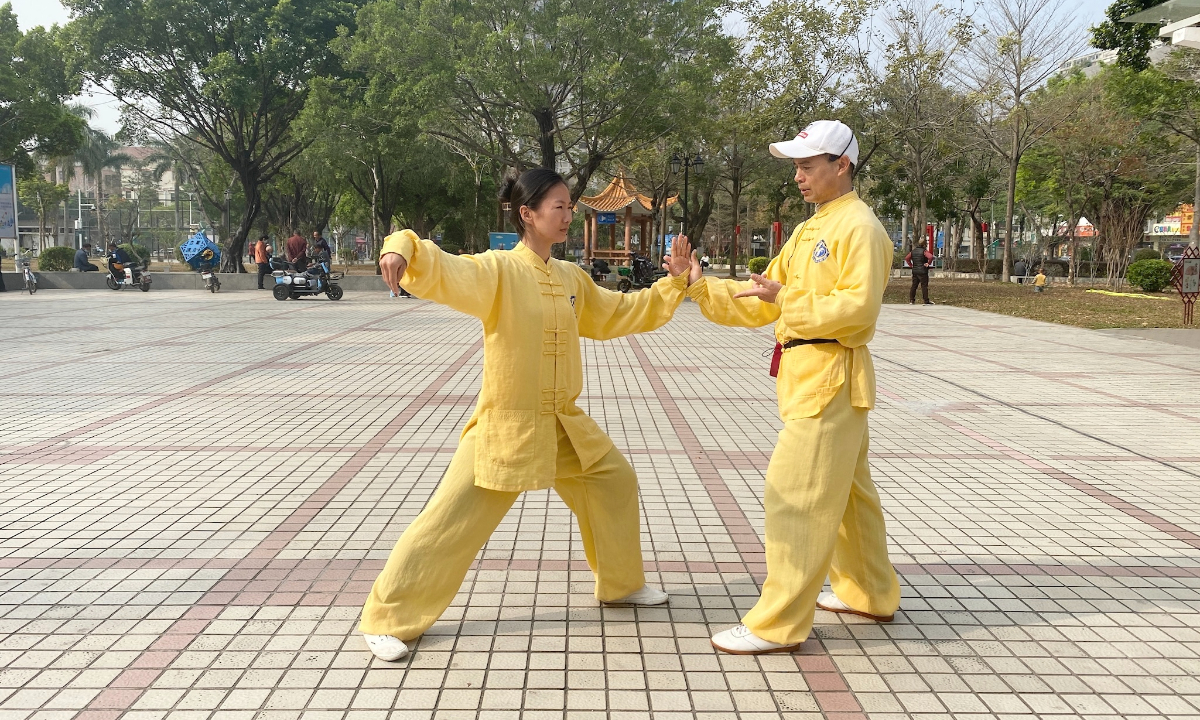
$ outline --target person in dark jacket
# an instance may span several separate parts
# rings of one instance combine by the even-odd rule
[[[110,273],[115,280],[119,282],[125,278],[124,271],[126,267],[131,267],[131,261],[126,252],[120,248],[113,242],[109,242],[107,246],[107,265]]]
[[[924,305],[933,305],[929,298],[929,267],[933,265],[934,257],[923,245],[913,245],[912,251],[905,257],[905,262],[911,265],[912,273],[912,284],[910,290],[910,304],[914,304],[917,288],[921,286]]]
[[[1018,284],[1023,284],[1023,281],[1028,271],[1028,264],[1022,259],[1015,261],[1014,268],[1014,274],[1016,275]]]
[[[91,243],[84,243],[81,248],[76,251],[74,258],[74,268],[80,272],[91,272],[100,270],[98,266],[90,262],[88,258],[92,247]]]

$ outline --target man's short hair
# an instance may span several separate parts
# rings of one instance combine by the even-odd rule
[[[268,235],[264,235],[266,234],[262,235],[261,235],[259,239],[264,241],[268,239]]]
[[[92,244],[89,242],[84,242],[81,247],[88,248],[88,247],[92,247]]]

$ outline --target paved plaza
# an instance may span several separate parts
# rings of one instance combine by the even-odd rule
[[[767,331],[714,327],[688,302],[664,330],[628,339],[584,343],[585,393],[580,401],[631,460],[640,477],[643,546],[648,577],[672,593],[668,608],[599,609],[572,516],[551,491],[525,493],[483,551],[450,610],[400,664],[374,660],[355,629],[361,603],[393,544],[436,487],[474,404],[482,362],[479,322],[427,302],[351,293],[343,300],[276,301],[261,293],[56,291],[0,298],[0,718],[330,720],[613,718],[820,718],[1200,717],[1200,349],[945,307],[885,306],[873,348],[881,395],[873,417],[872,465],[889,523],[891,553],[904,587],[901,611],[890,626],[818,611],[814,636],[797,654],[738,658],[714,652],[707,639],[753,605],[764,573],[762,485],[778,428]]]

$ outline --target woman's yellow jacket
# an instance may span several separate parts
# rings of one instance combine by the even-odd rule
[[[512,492],[549,488],[554,482],[557,439],[556,423],[563,426],[585,471],[610,450],[613,441],[575,403],[583,388],[579,337],[603,340],[656,329],[669,321],[683,299],[688,277],[664,278],[645,290],[625,295],[598,287],[580,266],[553,258],[546,262],[522,243],[510,251],[491,251],[476,255],[452,256],[408,229],[386,237],[381,254],[398,253],[408,262],[401,284],[417,297],[437,302],[482,320],[484,333],[484,361],[482,385],[477,406],[463,433],[476,431],[475,485],[489,489]]]

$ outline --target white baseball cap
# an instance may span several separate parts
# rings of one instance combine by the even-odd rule
[[[827,154],[838,156],[846,155],[852,164],[857,165],[859,152],[858,142],[852,130],[842,122],[834,120],[818,120],[807,126],[792,140],[774,143],[769,146],[772,155],[779,158],[807,158]]]

